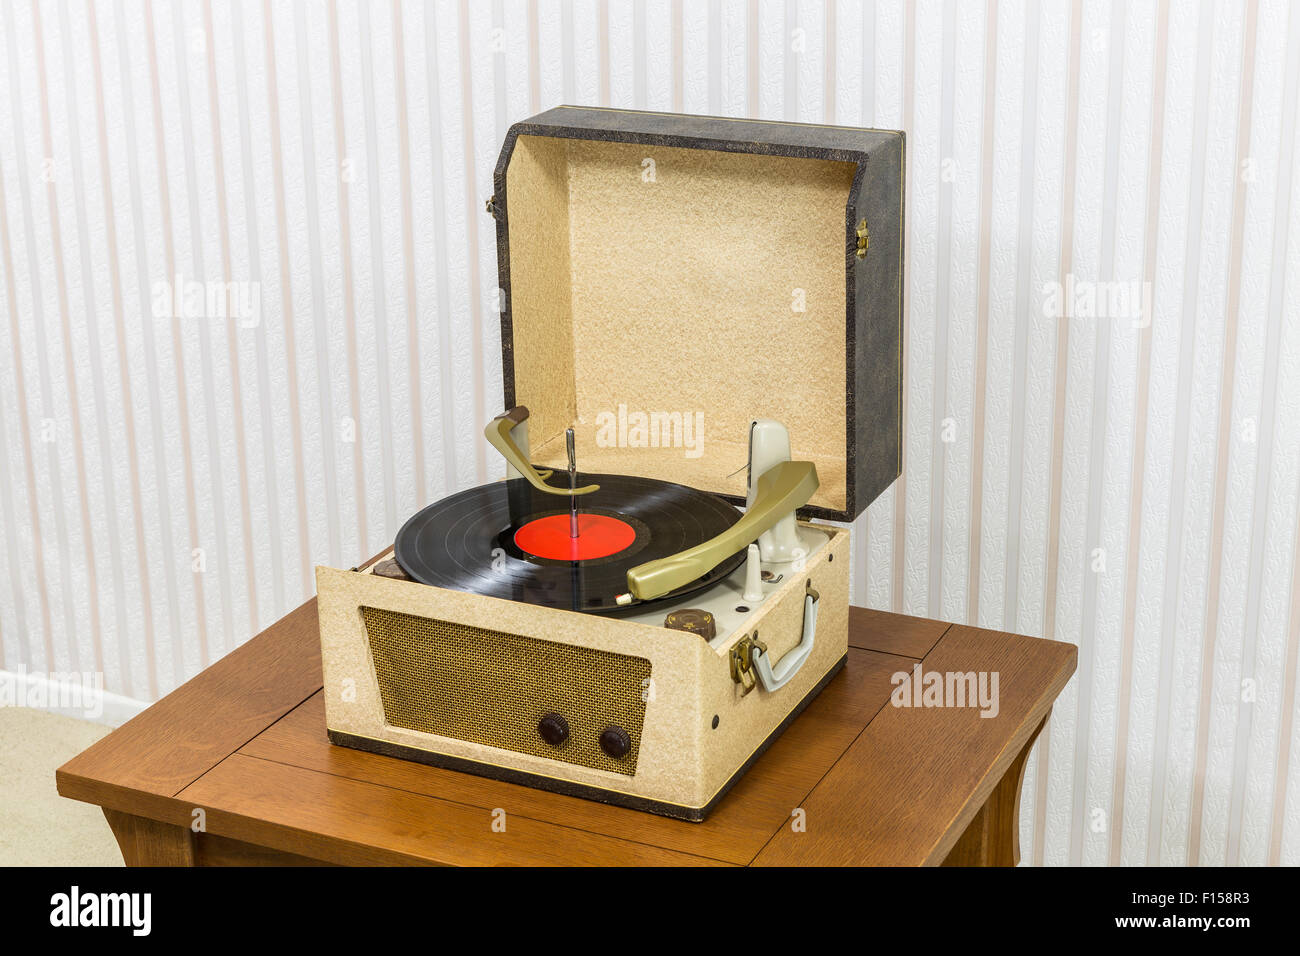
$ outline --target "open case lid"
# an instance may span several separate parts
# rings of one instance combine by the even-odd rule
[[[540,466],[565,467],[565,428],[576,428],[578,466],[583,472],[644,475],[711,491],[744,503],[749,422],[758,418],[777,419],[789,428],[793,458],[814,461],[822,485],[802,515],[853,520],[898,476],[901,467],[902,307],[904,136],[898,132],[597,108],[561,106],[511,126],[500,154],[489,208],[497,220],[505,407],[528,406],[531,459]]]

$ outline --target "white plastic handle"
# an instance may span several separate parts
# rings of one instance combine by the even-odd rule
[[[784,655],[774,668],[769,659],[766,651],[754,651],[753,662],[759,682],[766,691],[771,692],[778,690],[792,679],[810,655],[814,646],[819,595],[810,589],[805,598],[803,634],[799,644]]]

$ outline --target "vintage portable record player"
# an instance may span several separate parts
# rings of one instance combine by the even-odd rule
[[[506,479],[456,493],[415,513],[398,532],[392,556],[358,570],[317,569],[327,729],[334,743],[687,819],[702,820],[734,782],[846,663],[850,531],[815,519],[852,522],[900,470],[903,135],[896,132],[562,106],[511,127],[501,152],[488,209],[497,222],[505,412],[486,425],[485,438],[506,460]]]

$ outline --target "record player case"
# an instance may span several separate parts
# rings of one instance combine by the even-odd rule
[[[904,143],[899,132],[561,106],[509,128],[487,205],[497,224],[504,406],[528,406],[529,459],[539,467],[564,468],[566,427],[575,429],[583,473],[642,476],[683,484],[744,504],[748,429],[756,418],[787,425],[794,458],[815,463],[821,486],[800,514],[802,533],[824,536],[825,545],[770,586],[761,602],[721,641],[636,620],[548,608],[385,577],[369,567],[347,571],[321,567],[317,572],[327,728],[332,742],[690,820],[702,820],[743,773],[844,665],[847,653],[849,529],[807,519],[854,520],[900,471]],[[697,450],[600,439],[611,418],[640,412],[702,416],[703,439]],[[748,686],[736,675],[737,654],[761,635],[772,661],[802,660],[776,691]],[[555,710],[566,714],[573,736],[557,751],[537,742],[538,717]],[[614,759],[594,742],[613,713],[626,740],[625,754]]]

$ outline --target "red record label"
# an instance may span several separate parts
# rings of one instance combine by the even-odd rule
[[[540,558],[563,561],[591,560],[615,554],[634,544],[636,533],[632,526],[617,518],[598,514],[578,513],[579,536],[571,537],[570,515],[566,513],[534,519],[521,526],[516,532],[514,538],[515,543],[522,551]]]

